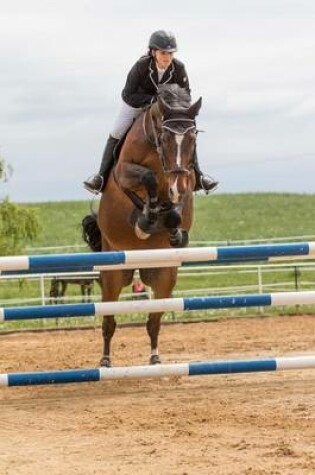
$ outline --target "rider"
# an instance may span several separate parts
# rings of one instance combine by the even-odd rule
[[[174,53],[177,49],[176,39],[172,33],[161,30],[154,32],[151,36],[149,42],[149,50],[147,54],[139,59],[134,65],[128,74],[125,86],[122,92],[122,103],[116,121],[107,141],[103,155],[99,172],[84,182],[85,188],[96,194],[104,189],[105,185],[114,162],[113,152],[115,147],[120,140],[131,126],[133,121],[140,115],[144,107],[155,101],[159,84],[175,83],[184,88],[190,93],[189,82],[184,64],[178,60],[174,58]],[[213,191],[219,183],[201,172],[196,153],[194,159],[194,166],[196,178],[196,182],[195,191],[203,189],[207,192]]]

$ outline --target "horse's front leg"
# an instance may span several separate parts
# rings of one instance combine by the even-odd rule
[[[172,205],[169,210],[164,217],[164,227],[168,230],[169,236],[169,242],[172,247],[187,247],[189,240],[188,232],[181,228],[182,220],[182,206],[181,204],[177,206]]]
[[[122,187],[129,190],[141,186],[145,188],[147,199],[143,211],[136,222],[135,229],[136,234],[139,239],[147,239],[150,235],[150,228],[154,225],[157,220],[158,206],[158,184],[156,176],[152,170],[146,167],[140,165],[127,163],[121,163],[119,166],[119,182]]]

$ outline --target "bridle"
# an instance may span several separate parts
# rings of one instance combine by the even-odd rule
[[[197,133],[195,120],[185,117],[179,117],[167,119],[162,118],[162,122],[160,130],[158,130],[153,118],[151,106],[144,111],[143,120],[143,128],[144,134],[146,138],[151,144],[155,146],[158,155],[162,165],[163,171],[166,175],[175,174],[181,174],[188,175],[190,172],[190,170],[184,167],[179,167],[168,169],[166,166],[165,156],[163,150],[161,142],[161,137],[164,129],[174,134],[184,136],[188,132],[194,129]],[[148,113],[152,132],[152,136],[148,133],[146,125],[147,117]]]

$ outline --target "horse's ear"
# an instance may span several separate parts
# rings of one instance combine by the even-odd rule
[[[170,115],[172,110],[171,108],[164,100],[161,96],[158,96],[157,100],[160,112],[161,112],[162,116],[168,116]]]
[[[195,118],[198,114],[202,104],[202,98],[200,97],[196,102],[189,107],[188,114],[190,117]]]

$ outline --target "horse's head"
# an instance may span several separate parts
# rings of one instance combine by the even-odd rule
[[[157,104],[160,116],[159,125],[160,132],[159,137],[158,150],[162,165],[169,184],[169,190],[170,200],[174,203],[178,203],[189,187],[194,185],[194,156],[196,144],[196,126],[195,117],[197,116],[201,106],[201,98],[191,105],[190,96],[188,92],[174,84],[160,87]]]

